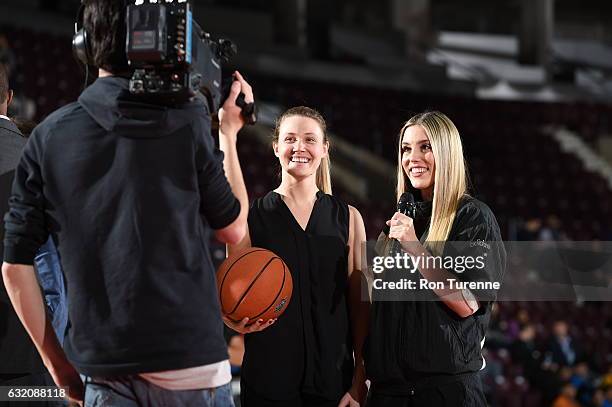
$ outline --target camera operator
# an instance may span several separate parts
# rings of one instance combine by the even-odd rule
[[[10,299],[57,385],[69,387],[69,398],[91,405],[199,405],[232,406],[229,365],[213,269],[207,245],[210,224],[220,242],[237,243],[245,235],[248,200],[236,150],[236,115],[241,116],[235,101],[241,91],[247,103],[254,102],[251,88],[239,73],[235,74],[231,92],[220,113],[219,152],[211,135],[209,107],[197,99],[175,108],[134,101],[128,90],[129,72],[125,54],[125,0],[85,0],[82,23],[88,34],[88,45],[100,77],[80,95],[79,100],[54,112],[32,132],[16,170],[9,212],[5,218],[4,263],[1,271]],[[70,318],[62,352],[45,311],[32,264],[37,250],[50,234],[55,238],[66,280]],[[86,377],[84,387],[78,373]]]

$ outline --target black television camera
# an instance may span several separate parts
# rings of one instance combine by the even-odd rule
[[[202,95],[206,98],[211,114],[215,114],[228,96],[231,83],[222,85],[222,75],[221,64],[237,54],[237,47],[230,41],[225,39],[213,40],[193,18],[191,0],[137,0],[128,2],[126,18],[127,32],[126,54],[130,67],[134,69],[130,82],[130,91],[135,95],[147,96],[147,100],[155,100],[162,103],[173,104],[181,103],[194,96]],[[256,119],[253,103],[245,103],[242,93],[235,102],[242,108],[242,114],[249,123],[254,123]]]

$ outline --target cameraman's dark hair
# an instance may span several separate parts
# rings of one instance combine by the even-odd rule
[[[128,71],[129,69],[125,52],[126,36],[126,0],[84,0],[83,23],[83,27],[87,32],[89,45],[91,54],[91,58],[95,66],[116,74],[117,73]]]
[[[8,75],[6,67],[2,64],[0,62],[0,104],[5,103],[8,97],[9,85]]]

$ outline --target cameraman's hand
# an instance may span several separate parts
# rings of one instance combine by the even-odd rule
[[[234,81],[232,84],[230,93],[227,99],[219,111],[219,132],[227,136],[233,136],[237,135],[238,131],[243,127],[246,122],[244,118],[241,114],[241,108],[236,105],[236,99],[241,92],[245,95],[245,102],[250,103],[254,102],[253,92],[251,87],[237,70],[233,75]]]
[[[49,367],[49,372],[52,376],[53,380],[58,387],[67,387],[67,397],[70,401],[75,403],[80,406],[83,406],[84,396],[84,385],[78,373],[72,365],[66,360],[65,363],[55,364],[57,365]]]

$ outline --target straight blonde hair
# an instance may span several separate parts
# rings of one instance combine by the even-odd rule
[[[276,120],[272,143],[279,143],[279,133],[281,124],[287,117],[298,116],[310,118],[316,121],[319,125],[323,134],[323,143],[328,143],[328,153],[326,157],[322,157],[321,161],[316,173],[316,184],[318,189],[327,194],[332,194],[331,173],[331,167],[329,150],[330,144],[327,132],[327,125],[322,115],[317,110],[304,106],[299,106],[288,109]]]
[[[405,131],[412,126],[421,126],[427,135],[432,148],[435,161],[435,171],[431,221],[426,236],[425,245],[436,255],[442,255],[444,244],[448,238],[460,201],[467,193],[468,178],[460,134],[453,122],[445,114],[435,111],[415,115],[403,125],[399,135],[397,178],[397,200],[406,191],[416,192],[402,166],[402,142]]]

